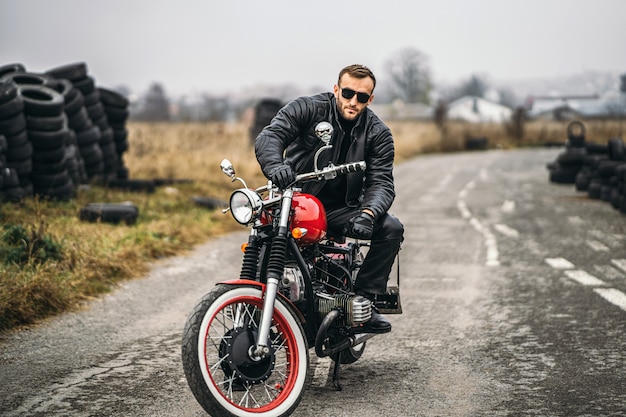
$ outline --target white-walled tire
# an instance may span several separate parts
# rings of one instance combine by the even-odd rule
[[[201,299],[190,314],[184,328],[182,346],[182,359],[184,371],[190,388],[199,404],[212,416],[246,416],[251,417],[288,416],[294,411],[301,399],[307,377],[309,360],[307,344],[301,324],[286,304],[278,297],[276,301],[270,336],[271,356],[255,363],[247,358],[247,351],[254,339],[263,302],[261,290],[255,287],[243,286],[218,285]]]

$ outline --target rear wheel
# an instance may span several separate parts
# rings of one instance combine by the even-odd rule
[[[276,300],[268,344],[271,353],[259,360],[252,359],[249,354],[256,341],[263,303],[262,293],[259,288],[219,285],[200,300],[188,318],[184,329],[182,347],[182,362],[189,386],[196,399],[209,414],[217,416],[288,416],[294,411],[301,399],[308,370],[308,348],[301,325],[284,302],[280,298]]]

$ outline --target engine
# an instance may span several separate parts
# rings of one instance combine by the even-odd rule
[[[371,317],[371,309],[372,311],[371,301],[361,296],[345,294],[330,294],[317,292],[316,299],[320,320],[324,318],[329,312],[335,309],[341,310],[344,314],[340,316],[340,325],[345,325],[351,327],[355,327],[368,321]]]

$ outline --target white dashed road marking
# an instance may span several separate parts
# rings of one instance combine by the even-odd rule
[[[626,259],[612,259],[611,262],[617,267],[623,271],[626,272]]]
[[[555,269],[563,269],[566,276],[584,286],[601,287],[608,285],[605,282],[590,274],[582,270],[574,270],[575,266],[571,262],[564,258],[546,258],[545,262]],[[593,291],[612,304],[626,311],[626,294],[619,290],[614,288],[594,288]],[[626,259],[614,259],[610,261],[619,268],[626,272]]]
[[[548,258],[544,260],[552,267],[556,269],[573,269],[574,265],[566,259],[562,258]]]
[[[602,244],[602,243],[595,240],[589,240],[585,242],[587,243],[587,245],[591,247],[594,251],[608,251],[609,249],[606,245]]]
[[[611,303],[617,306],[626,311],[626,294],[625,294],[619,290],[612,288],[595,288],[594,291]]]
[[[582,270],[565,270],[565,275],[582,285],[587,286],[606,286],[605,282],[586,272]]]

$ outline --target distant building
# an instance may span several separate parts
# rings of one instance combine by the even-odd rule
[[[527,100],[526,109],[529,119],[550,120],[598,119],[623,118],[626,114],[626,102],[623,97],[618,94],[614,93],[601,96],[596,95],[582,96],[556,96],[531,97]]]
[[[514,110],[507,107],[489,100],[480,97],[470,96],[466,96],[451,102],[447,106],[447,120],[460,120],[475,123],[483,123],[488,122],[497,123],[510,122]]]
[[[400,100],[395,100],[394,102],[386,104],[373,104],[369,107],[383,120],[432,120],[435,112],[431,106],[421,103],[405,103]]]

